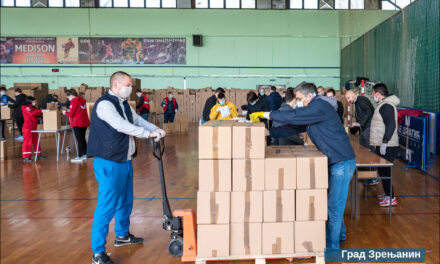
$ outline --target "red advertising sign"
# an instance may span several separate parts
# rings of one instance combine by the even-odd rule
[[[44,37],[38,38],[27,37],[23,38],[14,38],[13,55],[13,63],[22,64],[57,64],[56,39],[55,37]]]

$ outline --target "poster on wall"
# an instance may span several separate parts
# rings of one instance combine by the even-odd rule
[[[117,64],[121,63],[121,59],[122,49],[121,44],[123,39],[119,38],[79,38],[79,59],[80,63],[105,64]]]
[[[58,37],[57,40],[57,55],[58,63],[61,64],[76,64],[79,62],[78,57],[78,38],[72,37]]]
[[[22,38],[14,38],[13,43],[13,63],[22,64],[57,64],[56,41],[56,37],[38,37],[34,38],[30,37],[24,37]]]
[[[13,55],[13,38],[1,37],[0,40],[0,63],[4,64],[8,63],[12,63]]]
[[[124,64],[143,64],[143,47],[142,43],[143,43],[141,38],[127,38],[121,40],[121,48],[122,52],[121,61]]]
[[[186,64],[186,38],[143,38],[143,46],[144,64]]]

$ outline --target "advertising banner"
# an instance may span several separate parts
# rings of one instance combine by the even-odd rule
[[[61,37],[57,38],[57,55],[58,63],[61,64],[78,64],[79,60],[78,59],[78,38],[72,37]]]
[[[186,64],[186,38],[143,38],[144,64]]]
[[[39,37],[33,38],[31,37],[13,38],[13,63],[22,64],[57,64],[56,41],[56,37]]]
[[[13,38],[1,37],[0,40],[0,63],[4,64],[8,63],[12,63],[13,55]]]

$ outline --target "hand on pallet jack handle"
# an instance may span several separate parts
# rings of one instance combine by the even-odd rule
[[[150,142],[151,144],[154,157],[155,157],[159,160],[161,160],[164,152],[165,146],[163,137],[157,137],[155,138],[150,138]]]

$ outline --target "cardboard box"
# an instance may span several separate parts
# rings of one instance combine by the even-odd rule
[[[327,213],[328,215],[327,206],[327,189],[316,189],[312,190],[296,190],[296,221],[312,221],[327,220]]]
[[[276,191],[264,191],[264,222],[284,222],[295,221],[295,190],[278,190]]]
[[[261,223],[263,219],[263,191],[252,191],[250,192],[231,192],[231,223],[241,223],[246,222],[257,223]]]
[[[260,255],[262,251],[262,223],[232,223],[230,226],[230,252],[231,256],[248,255]]]
[[[231,160],[199,160],[199,191],[214,192],[230,192],[232,188],[231,189],[232,175],[232,164]]]
[[[260,191],[264,190],[264,174],[265,170],[264,165],[264,159],[234,159],[232,163],[232,167],[233,171],[232,175],[233,183],[232,187],[233,191]]]
[[[56,103],[47,103],[47,108],[45,109],[52,110],[58,110],[58,104]]]
[[[0,112],[1,110],[1,120],[7,120],[12,119],[12,109],[8,107],[4,106],[0,106],[1,107]]]
[[[284,222],[282,223],[263,223],[262,226],[263,231],[262,234],[262,243],[263,245],[262,252],[264,255],[273,254],[289,254],[294,252],[294,222]]]
[[[326,156],[319,152],[307,152],[297,153],[297,189],[323,189],[328,188],[328,161]]]
[[[298,221],[294,223],[295,235],[295,253],[323,252],[326,246],[326,238],[325,221]]]
[[[57,130],[61,128],[61,116],[60,111],[56,110],[51,110],[53,111],[43,112],[43,129],[46,130],[53,130],[51,131]]]
[[[296,189],[296,176],[297,178],[296,158],[292,152],[288,149],[278,148],[273,147],[271,148],[266,148],[265,169],[265,190],[291,190]]]
[[[229,256],[230,242],[230,234],[229,225],[198,225],[197,236],[197,257],[224,257]]]
[[[89,120],[91,120],[91,116],[93,108],[95,103],[93,103],[87,102],[86,105],[87,112],[88,114]]]
[[[311,140],[307,133],[304,133],[304,140],[305,144],[310,145],[314,145],[313,141]]]
[[[220,120],[211,120],[199,127],[199,159],[232,159],[232,127],[235,122],[234,121]]]
[[[174,129],[175,125],[174,123],[163,123],[163,130],[168,134],[172,134],[174,133]]]
[[[4,141],[0,141],[0,160],[8,159],[7,158],[7,146],[8,148],[7,143],[7,141],[6,140]]]
[[[235,123],[233,127],[233,159],[242,159],[247,158],[256,159],[260,159],[264,158],[265,154],[265,145],[266,141],[265,134],[265,127],[263,123]]]
[[[197,224],[229,224],[230,220],[230,192],[197,192]]]

